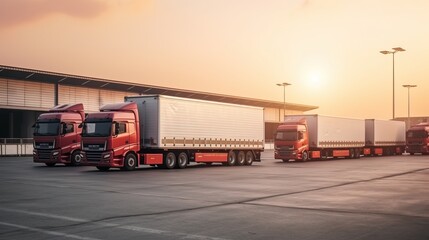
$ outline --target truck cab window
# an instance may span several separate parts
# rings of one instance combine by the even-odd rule
[[[126,123],[120,122],[118,123],[116,123],[115,126],[116,130],[115,128],[115,133],[118,134],[126,133],[127,132],[126,129]]]
[[[64,129],[63,134],[73,133],[74,131],[74,125],[71,123],[65,123],[64,125]]]

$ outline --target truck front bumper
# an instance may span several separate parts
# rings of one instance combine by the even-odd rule
[[[65,164],[70,163],[69,157],[70,156],[66,155],[63,156],[63,154],[60,149],[33,149],[33,162],[38,163],[61,163]]]
[[[83,160],[83,164],[87,166],[109,167],[123,167],[123,161],[122,156],[119,156],[115,158],[113,154],[113,151],[107,151],[99,152],[82,151]]]
[[[275,150],[274,153],[274,158],[277,159],[283,159],[287,160],[292,159],[299,159],[300,155],[297,150]]]

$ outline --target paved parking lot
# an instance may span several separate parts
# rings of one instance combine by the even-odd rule
[[[51,168],[33,163],[31,157],[0,158],[0,239],[221,239],[414,239],[429,239],[429,156],[400,156],[318,161],[302,163],[285,163],[272,159],[272,150],[263,153],[263,161],[252,166],[234,167],[196,165],[182,170],[167,170],[152,168],[144,168],[131,172],[116,171],[100,172],[92,167],[69,167],[59,166]]]

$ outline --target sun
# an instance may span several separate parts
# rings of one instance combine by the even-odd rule
[[[308,78],[308,84],[311,86],[315,87],[319,87],[323,84],[322,83],[321,77],[319,73],[311,73]]]

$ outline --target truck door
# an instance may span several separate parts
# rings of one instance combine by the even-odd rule
[[[62,150],[62,154],[68,155],[77,143],[76,137],[75,128],[74,124],[69,122],[64,122],[61,124],[61,128],[60,132],[61,132],[60,146]]]
[[[128,151],[130,142],[130,138],[129,134],[127,130],[127,123],[125,122],[116,122],[114,125],[114,139],[112,142],[115,157],[116,156],[124,156],[125,152]]]

